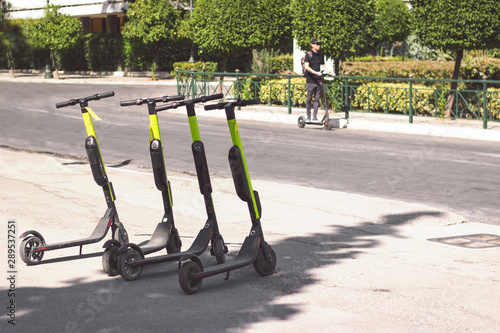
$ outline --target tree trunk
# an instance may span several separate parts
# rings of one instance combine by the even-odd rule
[[[221,72],[223,73],[226,71],[228,56],[229,55],[225,53],[221,55],[223,56],[222,57]],[[224,75],[221,75],[220,78],[220,82],[218,86],[217,85],[216,93],[223,93],[223,83]]]
[[[54,52],[55,51],[51,51],[51,53],[53,60],[55,71],[54,75],[54,79],[58,80],[60,79],[59,76],[57,62],[57,58]]]
[[[376,55],[377,49],[376,51],[376,47],[375,45],[372,49],[372,54],[371,52],[372,60],[370,61],[375,62],[376,62]]]
[[[456,91],[458,87],[458,82],[454,81],[452,81],[449,93],[448,95],[446,107],[444,116],[445,120],[450,120],[451,118],[451,112],[455,99],[456,95]],[[460,67],[464,52],[463,50],[458,50],[456,54],[456,57],[454,69],[452,77],[452,80],[458,80],[459,78]]]

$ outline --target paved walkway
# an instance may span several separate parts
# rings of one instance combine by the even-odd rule
[[[500,141],[500,122],[488,122],[487,130],[483,130],[483,120],[451,120],[445,121],[439,118],[427,117],[414,117],[411,125],[407,116],[370,113],[350,112],[348,121],[346,121],[344,113],[333,113],[331,117],[338,120],[337,126],[344,128],[373,131],[378,131],[422,135],[429,135],[441,137],[493,141]],[[44,72],[16,72],[14,79],[8,70],[0,70],[0,80],[16,82],[33,82],[57,84],[75,83],[96,84],[103,85],[107,84],[176,85],[176,80],[171,78],[167,73],[160,73],[158,81],[152,81],[148,72],[125,73],[121,72],[108,73],[104,75],[100,73],[91,74],[85,73],[74,73],[66,74],[61,71],[59,80],[53,79],[44,79]],[[305,114],[305,108],[293,108],[293,114],[288,114],[288,109],[284,107],[270,107],[261,105],[259,106],[246,107],[242,113],[243,118],[266,121],[296,124],[299,115]]]

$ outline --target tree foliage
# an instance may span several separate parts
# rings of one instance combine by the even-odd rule
[[[153,75],[155,74],[160,51],[163,45],[169,41],[175,40],[178,36],[178,29],[180,21],[180,12],[172,7],[169,1],[147,0],[138,0],[131,4],[127,13],[128,22],[124,25],[123,36],[128,39],[142,43],[150,51],[153,56],[154,61],[152,71]]]
[[[250,53],[251,49],[278,48],[286,42],[291,42],[291,18],[289,10],[290,0],[198,0],[194,9],[193,14],[189,22],[192,40],[204,51],[220,54],[226,59],[229,54]]]
[[[11,8],[12,7],[10,3],[5,0],[0,0],[0,30],[9,14],[9,11]]]
[[[28,19],[23,26],[23,33],[26,38],[29,45],[36,49],[44,49],[49,50],[57,72],[57,59],[55,52],[69,49],[78,43],[82,35],[82,25],[80,20],[59,12],[60,6],[48,4],[46,8],[44,17],[40,19]]]
[[[410,0],[414,17],[416,35],[424,46],[441,50],[456,52],[455,65],[452,79],[458,79],[464,50],[486,49],[500,46],[500,0]],[[454,81],[451,85],[451,92],[448,98],[448,108],[445,117],[450,118],[454,96],[453,92],[458,86]]]
[[[335,59],[336,68],[339,62],[354,54],[362,54],[371,48],[370,37],[374,33],[373,28],[373,23],[375,19],[375,0],[360,0],[356,1],[348,0],[332,0],[328,1],[320,0],[292,0],[292,14],[293,34],[300,48],[305,51],[310,49],[310,43],[311,39],[316,37],[323,40],[321,50],[327,58]]]
[[[414,17],[415,31],[422,44],[429,47],[445,51],[452,51],[482,49],[500,47],[500,1],[496,0],[435,0],[431,1],[425,0],[410,0]]]
[[[82,25],[79,20],[68,15],[59,12],[60,6],[47,4],[44,17],[40,19],[29,19],[23,27],[24,33],[30,45],[35,48],[46,49],[53,51],[58,51],[66,49],[75,45],[82,35]]]
[[[377,0],[376,3],[375,19],[374,24],[374,32],[372,36],[373,42],[373,51],[380,44],[384,42],[395,43],[393,42],[404,41],[411,34],[411,13],[406,3],[401,0]]]

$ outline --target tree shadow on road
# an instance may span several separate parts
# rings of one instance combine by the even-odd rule
[[[232,332],[250,329],[252,324],[268,321],[285,321],[303,312],[300,304],[280,303],[279,298],[302,293],[305,288],[319,282],[314,272],[322,269],[340,267],[347,260],[354,260],[367,250],[381,246],[381,236],[400,237],[397,226],[428,215],[439,217],[439,212],[422,211],[410,214],[384,215],[382,223],[363,222],[351,226],[331,225],[331,232],[310,234],[302,237],[289,237],[280,242],[271,244],[277,255],[278,263],[276,273],[267,277],[262,277],[250,266],[231,272],[229,280],[224,280],[225,274],[204,279],[200,291],[194,295],[185,295],[178,284],[177,262],[148,267],[139,280],[128,282],[119,277],[108,277],[102,271],[100,258],[92,257],[84,258],[85,264],[80,266],[78,261],[60,262],[23,268],[22,274],[38,274],[39,286],[22,287],[23,275],[19,276],[16,300],[17,309],[16,326],[25,332],[35,331],[48,332]],[[72,279],[66,281],[57,288],[43,287],[50,278],[50,265],[64,265]],[[209,265],[214,264],[213,259],[206,254],[201,258]],[[340,268],[337,274],[343,274]]]

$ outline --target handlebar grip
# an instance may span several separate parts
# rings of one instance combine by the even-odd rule
[[[164,102],[175,101],[184,100],[185,96],[186,95],[178,95],[174,96],[168,96],[163,100]]]
[[[71,101],[64,101],[66,102],[61,102],[56,104],[56,108],[60,108],[72,105],[70,102]]]
[[[120,106],[128,106],[135,105],[137,104],[137,100],[125,100],[127,101],[122,101],[120,102]]]
[[[222,103],[213,104],[204,106],[204,109],[207,111],[219,109],[221,109],[229,102],[220,102]]]
[[[216,94],[207,96],[205,96],[201,97],[192,101],[196,102],[203,102],[215,100],[221,99],[225,96],[221,93]]]
[[[155,111],[158,112],[174,108],[176,108],[182,105],[183,102],[179,102],[181,103],[173,103],[160,106],[155,108]]]
[[[236,104],[239,106],[245,106],[250,105],[261,104],[260,99],[256,98],[257,99],[243,100]]]
[[[97,94],[97,99],[99,99],[111,97],[115,95],[114,91],[108,91],[110,92],[106,92],[99,94]]]

